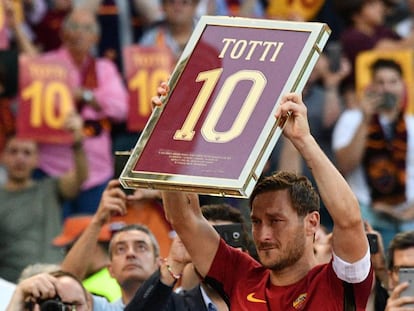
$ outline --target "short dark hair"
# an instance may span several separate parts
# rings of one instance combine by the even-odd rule
[[[347,25],[353,25],[353,17],[360,12],[361,12],[362,8],[368,3],[374,1],[372,0],[334,0],[334,7],[337,12],[344,20]]]
[[[401,76],[403,76],[403,72],[402,67],[398,62],[392,59],[389,59],[379,58],[371,64],[370,68],[371,68],[372,75],[374,76],[377,71],[383,69],[391,69],[396,71]]]
[[[410,231],[409,231],[398,233],[396,234],[390,243],[388,250],[388,270],[392,270],[394,266],[394,254],[396,250],[405,250],[410,248],[414,248],[414,230]]]
[[[203,215],[207,220],[216,221],[229,221],[235,223],[244,223],[243,217],[240,211],[234,207],[226,203],[219,204],[215,204],[203,205],[201,209]]]
[[[292,172],[279,171],[269,176],[264,177],[261,181],[259,181],[252,193],[250,199],[250,208],[256,196],[263,193],[275,191],[288,190],[293,206],[299,216],[305,216],[311,212],[315,211],[319,212],[320,208],[320,199],[318,194],[307,177],[296,174]]]
[[[130,224],[128,225],[123,225],[114,230],[113,233],[111,240],[109,243],[109,256],[111,260],[112,258],[112,244],[115,236],[121,232],[134,231],[140,231],[148,235],[151,241],[153,248],[154,255],[155,257],[159,257],[160,253],[160,249],[159,244],[155,236],[152,232],[147,226],[139,224]]]

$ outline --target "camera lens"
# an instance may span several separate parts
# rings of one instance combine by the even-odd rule
[[[53,299],[43,301],[40,305],[40,310],[43,311],[65,311],[65,305],[61,302],[57,300]]]

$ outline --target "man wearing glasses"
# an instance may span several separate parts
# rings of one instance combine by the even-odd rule
[[[400,279],[402,271],[407,268],[414,268],[414,231],[407,231],[396,234],[390,244],[388,251],[388,288],[390,292],[390,296],[387,302],[385,311],[412,310],[414,303],[414,296],[403,293],[408,289],[411,284]],[[407,309],[408,307],[412,308]]]

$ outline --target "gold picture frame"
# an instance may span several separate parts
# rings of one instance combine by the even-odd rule
[[[275,120],[274,115],[282,94],[290,92],[301,92],[330,34],[330,28],[324,23],[279,21],[233,17],[202,16],[199,21],[175,68],[169,81],[170,93],[163,100],[163,106],[155,108],[127,162],[121,174],[120,181],[124,188],[146,188],[194,192],[218,196],[249,197],[263,170],[264,166],[281,134],[284,120]]]

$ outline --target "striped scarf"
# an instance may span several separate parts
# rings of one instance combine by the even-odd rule
[[[363,162],[366,178],[371,191],[372,203],[381,202],[393,205],[399,204],[405,201],[406,173],[407,134],[406,126],[403,113],[400,113],[396,121],[391,126],[391,137],[387,138],[379,121],[378,115],[374,115],[369,125],[368,134]]]

